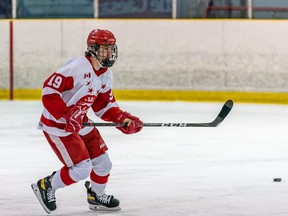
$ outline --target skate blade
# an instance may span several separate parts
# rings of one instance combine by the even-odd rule
[[[42,199],[38,185],[36,183],[32,183],[34,184],[31,184],[31,187],[36,197],[45,211],[49,214],[51,214],[52,211],[47,208],[42,200]]]
[[[89,207],[90,210],[99,211],[107,211],[105,212],[110,211],[117,211],[121,210],[120,206],[114,207],[110,207],[110,208],[100,205],[94,205],[90,204]]]

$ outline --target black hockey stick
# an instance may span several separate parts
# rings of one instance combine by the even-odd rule
[[[221,110],[217,116],[212,122],[206,123],[143,123],[142,127],[215,127],[217,126],[224,120],[231,110],[233,106],[233,101],[231,100],[227,100],[223,106]],[[86,122],[88,123],[82,123],[83,126],[96,126],[101,127],[106,126],[111,126],[116,127],[120,126],[125,126],[125,124],[123,123],[92,123]]]

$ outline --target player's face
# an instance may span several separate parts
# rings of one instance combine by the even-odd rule
[[[100,46],[98,50],[98,57],[100,61],[104,61],[103,60],[111,58],[113,53],[114,46],[112,45],[100,45]]]

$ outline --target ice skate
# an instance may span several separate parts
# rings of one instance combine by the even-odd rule
[[[89,209],[99,211],[116,211],[121,210],[120,206],[118,205],[120,204],[119,200],[110,195],[103,194],[102,196],[97,196],[95,192],[93,191],[92,190],[90,186],[90,182],[88,181],[85,182],[85,186],[87,189],[87,200],[89,204]]]
[[[31,184],[32,189],[37,198],[44,209],[49,215],[52,211],[56,210],[56,205],[55,190],[52,189],[51,184],[51,180],[54,175],[57,172],[53,172],[52,175],[46,177],[41,179],[36,183]]]

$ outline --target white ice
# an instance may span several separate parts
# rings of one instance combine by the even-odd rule
[[[112,213],[100,213],[89,210],[86,200],[86,193],[83,181],[66,188],[58,190],[56,194],[58,208],[52,215],[76,216],[80,215],[131,216],[258,216],[281,216],[288,215],[288,141],[287,133],[288,119],[288,106],[282,105],[268,105],[236,104],[222,124],[215,128],[144,128],[141,133],[126,136],[114,128],[99,128],[101,133],[109,148],[108,152],[114,165],[111,174],[107,192],[120,199],[122,211]],[[41,132],[36,128],[42,109],[41,101],[0,101],[0,215],[27,216],[46,215],[31,189],[30,184],[60,168],[62,164],[57,159]],[[217,115],[223,104],[219,103],[153,102],[126,102],[120,101],[119,105],[124,109],[140,117],[146,122],[209,122]],[[283,182],[272,182],[275,177],[281,177]],[[90,111],[90,115],[95,121],[99,121]]]

